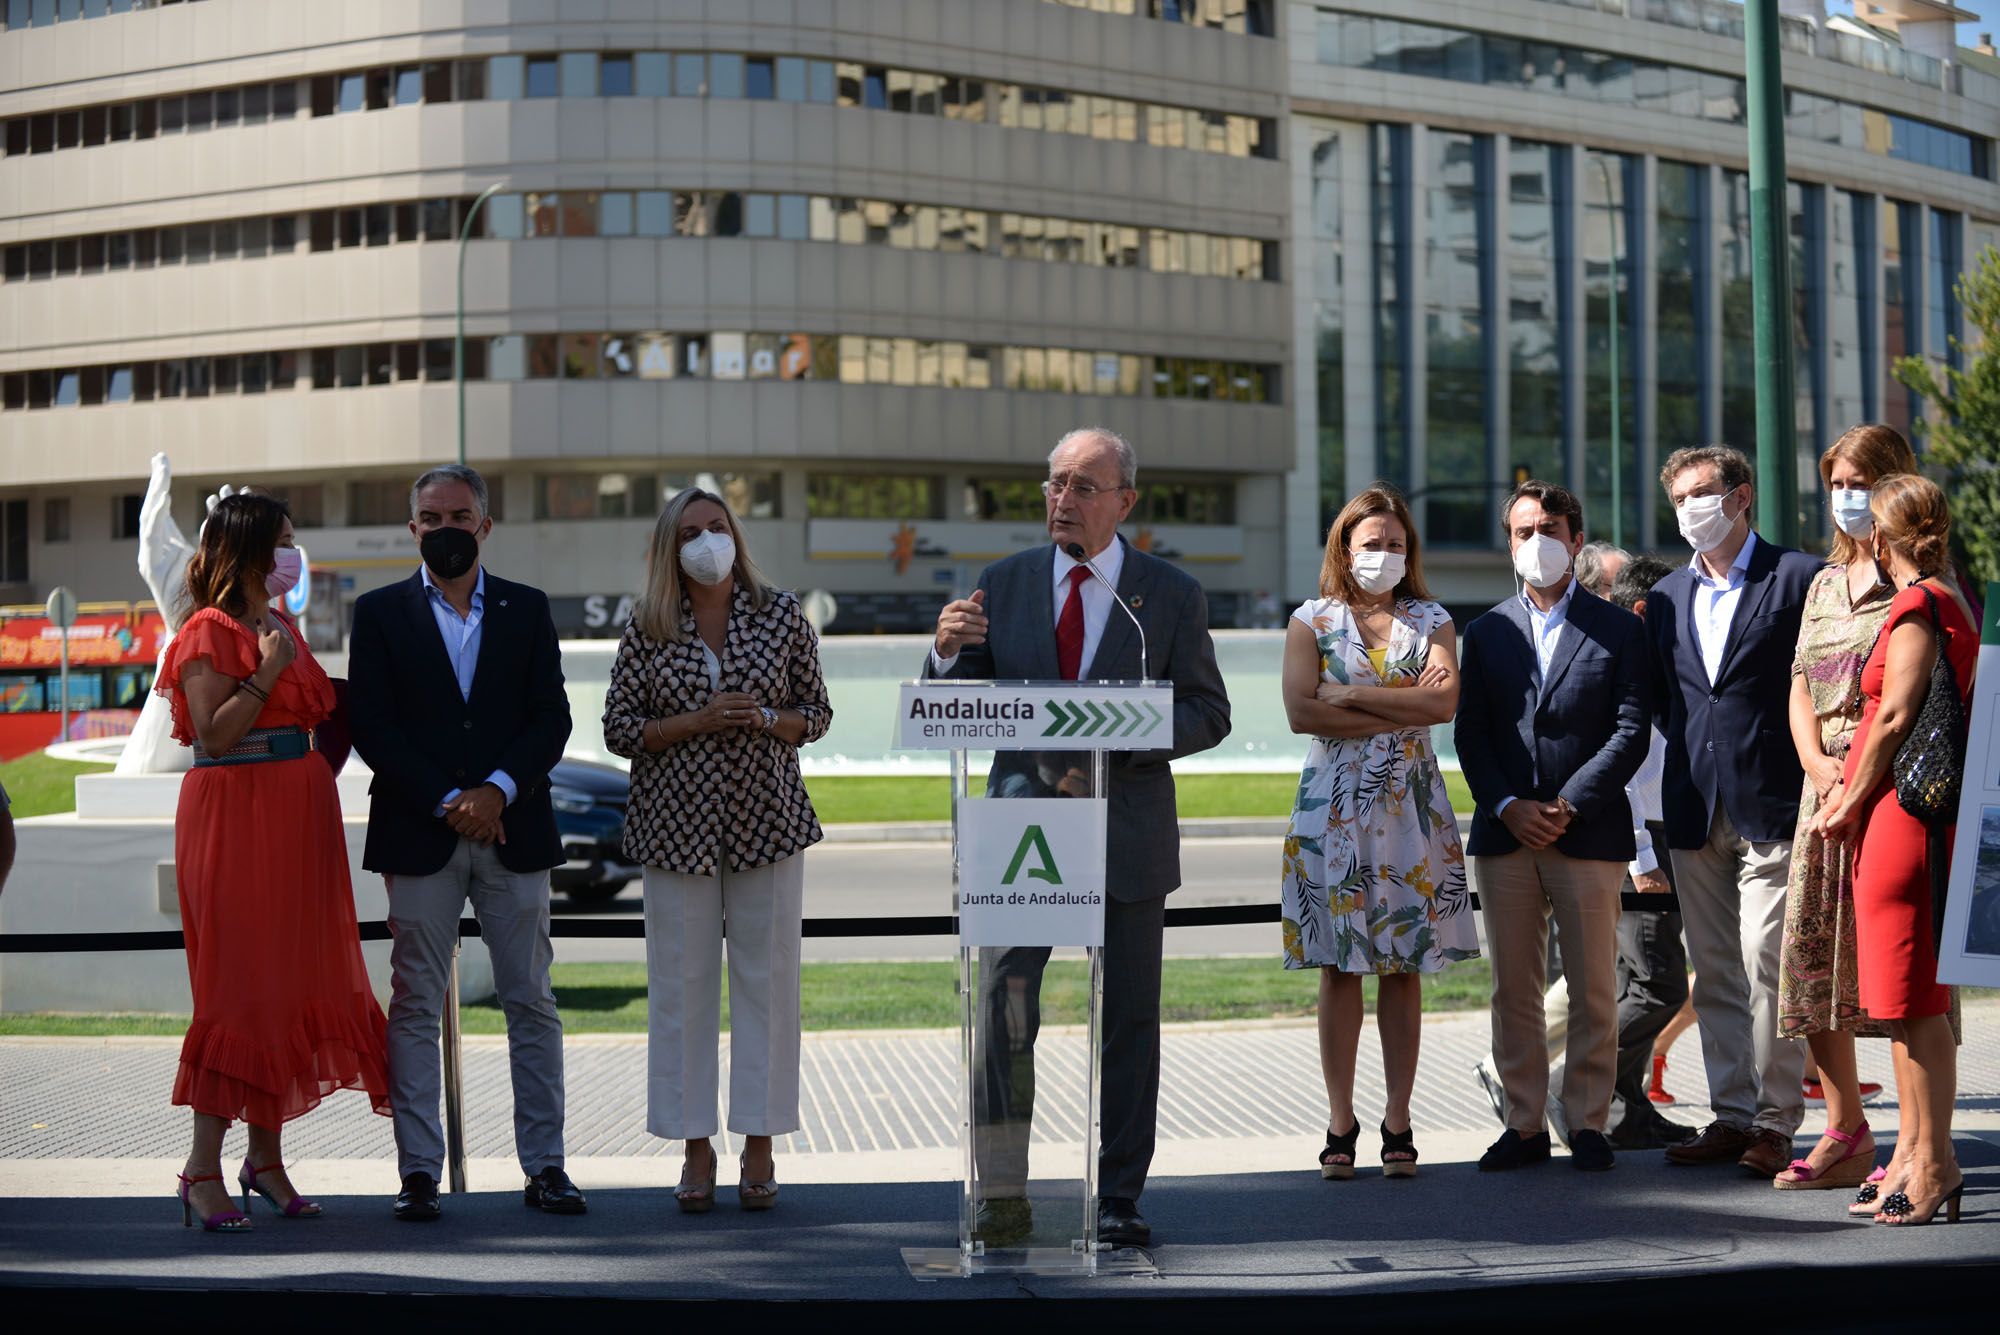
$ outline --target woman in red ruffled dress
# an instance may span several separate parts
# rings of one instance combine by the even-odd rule
[[[300,575],[288,509],[270,497],[240,493],[221,500],[209,516],[187,575],[193,613],[170,643],[155,689],[171,699],[175,738],[195,748],[195,766],[183,781],[175,825],[175,867],[194,1005],[171,1102],[194,1109],[193,1143],[178,1187],[186,1225],[198,1216],[208,1231],[245,1230],[252,1191],[287,1218],[312,1217],[320,1208],[297,1193],[283,1169],[280,1128],[340,1088],[364,1089],[376,1113],[390,1114],[383,1013],[373,994],[360,951],[346,849],[332,770],[311,748],[311,729],[333,711],[335,692],[293,623],[271,605]],[[235,1119],[249,1123],[249,1154],[237,1176],[244,1212],[234,1211],[221,1166],[222,1139]]]

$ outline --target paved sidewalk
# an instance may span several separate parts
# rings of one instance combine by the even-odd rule
[[[178,1039],[0,1039],[0,1195],[46,1190],[52,1164],[61,1163],[65,1194],[151,1192],[186,1152],[187,1114],[166,1104],[178,1052]],[[951,1030],[807,1033],[802,1056],[802,1129],[779,1142],[781,1173],[792,1182],[937,1182],[958,1178],[957,1037]],[[1325,1103],[1311,1022],[1168,1026],[1164,1035],[1158,1176],[1311,1170],[1324,1135]],[[658,1186],[676,1179],[680,1145],[645,1133],[645,1037],[619,1035],[574,1037],[566,1043],[567,1135],[572,1171],[587,1187]],[[1488,1042],[1485,1014],[1432,1016],[1426,1025],[1412,1118],[1425,1164],[1473,1160],[1499,1129],[1470,1069]],[[378,1192],[395,1185],[390,1125],[345,1092],[287,1128],[287,1154],[312,1190]],[[504,1039],[480,1037],[466,1040],[466,1126],[473,1189],[513,1188],[511,1104]],[[1080,1030],[1050,1028],[1039,1045],[1038,1165],[1051,1172],[1079,1142],[1084,1040]],[[1967,1005],[1957,1131],[2000,1144],[2000,1002]],[[1674,1049],[1667,1084],[1683,1102],[1668,1113],[1694,1125],[1706,1121],[1706,1089],[1693,1033]],[[1383,1100],[1379,1047],[1372,1024],[1363,1033],[1356,1101],[1371,1130]],[[1890,1083],[1888,1045],[1871,1039],[1859,1045],[1863,1078]],[[1894,1130],[1887,1098],[1870,1114],[1879,1132]],[[1374,1135],[1363,1134],[1361,1161],[1375,1163]],[[739,1144],[726,1135],[718,1146],[726,1163]],[[1820,1115],[1810,1110],[1802,1135],[1817,1131]]]

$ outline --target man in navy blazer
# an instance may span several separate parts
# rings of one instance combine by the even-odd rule
[[[1101,1143],[1099,1153],[1099,1238],[1115,1246],[1150,1243],[1151,1228],[1137,1209],[1156,1143],[1160,997],[1165,897],[1181,883],[1179,838],[1171,760],[1215,747],[1229,732],[1229,704],[1210,635],[1205,593],[1192,576],[1131,546],[1116,531],[1136,502],[1136,456],[1131,445],[1109,429],[1088,426],[1067,433],[1051,453],[1045,492],[1050,543],[1009,557],[984,570],[972,595],[942,608],[924,676],[982,679],[1164,680],[1173,686],[1173,735],[1170,749],[1113,753],[1109,761],[1104,946]],[[1026,1197],[1040,988],[1049,948],[981,950],[980,1010],[975,1029],[978,1208],[975,1231],[989,1247],[1016,1245],[1030,1234],[1033,1216]],[[1083,757],[1062,752],[997,752],[987,790],[993,796],[1089,796],[1089,767]]]
[[[438,1183],[445,1147],[439,1121],[439,1023],[462,911],[469,897],[488,950],[508,1030],[517,1147],[527,1204],[558,1215],[584,1213],[585,1198],[565,1174],[562,1030],[550,983],[549,871],[564,860],[551,802],[548,774],[561,757],[571,725],[558,644],[544,593],[486,573],[479,558],[491,525],[485,483],[470,467],[448,464],[425,473],[411,489],[411,525],[424,565],[408,579],[362,596],[355,604],[349,658],[351,731],[354,747],[374,771],[364,867],[383,875],[388,888],[393,970],[388,1039],[393,1120],[403,1186],[393,1209],[397,1219],[422,1223],[439,1217]]]
[[[1620,887],[1635,845],[1626,786],[1647,754],[1647,663],[1641,623],[1580,585],[1572,572],[1584,536],[1581,503],[1557,485],[1529,480],[1517,487],[1504,509],[1510,553],[1526,588],[1474,620],[1465,633],[1455,748],[1477,805],[1466,847],[1478,893],[1491,963],[1494,1057],[1504,1094],[1507,1128],[1479,1162],[1480,1171],[1505,1171],[1548,1161],[1551,1151],[1545,1116],[1550,1075],[1544,1007],[1548,919],[1554,919],[1570,995],[1568,1050],[1560,1096],[1575,1168],[1609,1170],[1616,1160],[1606,1135],[1615,1080],[1618,1031],[1616,969]]]
[[[1692,986],[1714,1119],[1695,1142],[1666,1150],[1672,1164],[1734,1162],[1767,1179],[1785,1167],[1803,1112],[1803,1045],[1778,1035],[1780,953],[1791,850],[1804,776],[1788,730],[1791,672],[1806,594],[1822,560],[1763,541],[1750,527],[1755,479],[1749,460],[1737,449],[1711,446],[1678,450],[1666,461],[1660,476],[1695,559],[1657,584],[1648,600],[1645,624],[1654,662],[1654,711],[1667,744],[1661,801],[1695,982]]]

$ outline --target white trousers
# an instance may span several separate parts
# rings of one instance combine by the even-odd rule
[[[648,1132],[667,1139],[699,1139],[718,1132],[721,966],[726,921],[731,1034],[728,1130],[739,1135],[777,1136],[799,1129],[800,961],[804,858],[797,854],[761,868],[700,877],[647,866],[643,873],[649,987]]]

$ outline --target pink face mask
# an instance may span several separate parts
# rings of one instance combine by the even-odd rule
[[[274,599],[281,598],[296,586],[301,576],[303,565],[301,553],[296,547],[278,547],[274,553],[275,559],[274,567],[266,576],[267,594]]]

